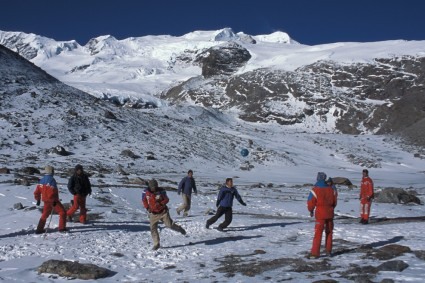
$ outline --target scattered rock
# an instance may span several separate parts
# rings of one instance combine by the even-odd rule
[[[16,184],[18,184],[24,186],[30,186],[30,183],[28,179],[26,178],[17,178],[19,179],[15,179],[14,182]]]
[[[420,251],[415,251],[413,252],[417,258],[418,258],[425,261],[425,251],[423,250],[418,250]]]
[[[64,147],[58,145],[58,146],[55,147],[50,149],[49,152],[49,154],[56,154],[62,156],[67,156],[71,155],[71,153],[67,151],[66,151]]]
[[[400,188],[387,188],[375,193],[375,201],[381,203],[396,203],[396,204],[400,203],[404,204],[411,203],[421,204],[421,202],[419,198],[413,194],[404,190]]]
[[[10,170],[8,168],[4,167],[2,168],[0,168],[0,174],[10,174]]]
[[[401,260],[396,260],[392,261],[389,261],[382,264],[377,267],[379,271],[394,271],[401,272],[409,266],[408,264]]]
[[[13,209],[18,210],[20,210],[24,208],[22,204],[23,203],[16,203],[13,205]]]
[[[137,159],[141,157],[140,156],[133,153],[131,150],[127,149],[125,151],[124,149],[121,153],[122,156],[129,157],[133,159]]]
[[[106,110],[104,114],[104,117],[108,119],[111,119],[116,120],[117,118],[115,115],[115,114],[108,110]]]
[[[374,249],[370,251],[365,256],[375,258],[381,260],[387,260],[392,259],[401,255],[411,252],[411,250],[409,247],[396,244],[391,244],[382,247],[378,249]]]
[[[19,171],[25,174],[32,175],[36,174],[40,174],[41,173],[39,169],[32,167],[25,167],[19,170]]]
[[[81,264],[77,262],[56,260],[48,260],[41,265],[38,269],[38,274],[47,273],[56,274],[60,276],[76,278],[86,280],[90,280],[109,277],[115,275],[116,273],[112,271],[105,268],[99,267],[93,264]]]

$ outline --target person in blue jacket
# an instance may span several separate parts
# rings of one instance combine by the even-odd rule
[[[184,211],[183,216],[188,216],[188,211],[190,210],[191,204],[191,199],[192,189],[195,195],[197,194],[197,190],[195,180],[193,177],[193,171],[189,169],[187,176],[184,177],[180,182],[178,186],[178,194],[182,193],[182,198],[183,202],[181,206],[179,206],[176,210],[179,216],[181,211]]]
[[[237,190],[233,185],[233,178],[226,178],[226,185],[221,188],[218,194],[216,205],[218,208],[216,214],[211,218],[207,220],[206,225],[207,229],[214,223],[224,214],[226,219],[219,225],[217,229],[221,231],[230,225],[232,221],[232,209],[234,196],[242,205],[246,206],[246,203],[242,199]]]

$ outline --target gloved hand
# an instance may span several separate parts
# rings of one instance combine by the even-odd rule
[[[310,217],[313,217],[314,216],[314,212],[312,211],[310,211]]]
[[[248,205],[244,202],[240,204],[244,205],[242,206],[246,206]]]
[[[36,206],[40,206],[40,202],[41,204],[40,200],[37,200],[36,205]]]
[[[53,207],[57,205],[57,202],[55,200],[53,203]]]

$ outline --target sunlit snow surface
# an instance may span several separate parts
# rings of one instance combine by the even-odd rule
[[[182,201],[175,191],[169,191],[171,217],[187,230],[187,235],[183,236],[169,229],[160,229],[161,249],[153,252],[147,216],[141,204],[142,188],[123,184],[121,175],[110,175],[102,179],[109,187],[97,188],[99,178],[93,176],[94,192],[88,199],[89,214],[100,214],[102,219],[91,221],[86,225],[69,223],[70,233],[64,234],[57,233],[58,217],[54,215],[51,227],[45,239],[33,232],[41,213],[37,210],[12,210],[13,204],[20,202],[26,207],[34,206],[33,194],[34,186],[28,187],[6,183],[13,179],[12,175],[0,174],[0,196],[2,224],[0,230],[0,277],[7,282],[52,282],[48,274],[37,275],[35,269],[48,259],[69,260],[95,264],[118,272],[115,276],[98,281],[103,282],[174,282],[186,280],[190,282],[257,282],[266,279],[273,282],[283,280],[309,282],[312,274],[316,280],[330,278],[320,273],[294,273],[281,268],[262,273],[252,278],[238,273],[230,278],[216,270],[226,255],[247,255],[245,259],[268,260],[283,258],[304,258],[310,249],[315,225],[306,208],[306,199],[317,172],[324,171],[330,176],[347,176],[355,185],[359,185],[362,167],[350,164],[344,157],[343,151],[363,151],[366,157],[380,159],[381,168],[369,169],[377,190],[387,187],[411,188],[416,190],[423,202],[424,161],[404,152],[395,144],[386,142],[379,136],[354,136],[292,133],[276,130],[272,133],[267,132],[257,136],[267,148],[288,153],[297,165],[281,162],[270,162],[257,166],[250,171],[243,171],[231,166],[227,168],[217,163],[201,164],[195,159],[178,169],[182,174],[173,173],[137,174],[128,177],[157,178],[164,187],[175,187],[189,167],[194,170],[199,192],[193,199],[193,206],[189,217],[177,216],[175,209]],[[384,218],[424,216],[424,206],[418,205],[384,204],[374,203],[372,209],[372,224],[366,226],[358,224],[358,188],[350,189],[340,185],[334,236],[335,241],[334,250],[341,248],[342,240],[350,242],[353,247],[389,241],[408,246],[413,250],[425,250],[423,222],[393,223],[373,223],[374,219]],[[224,219],[220,219],[211,229],[205,229],[205,222],[211,215],[204,214],[209,210],[214,210],[218,187],[226,177],[232,177],[241,195],[248,205],[244,207],[234,201],[234,219],[227,232],[220,232],[214,229]],[[410,267],[402,272],[380,272],[375,279],[391,278],[401,282],[423,282],[425,264],[411,253],[397,258],[408,263]],[[376,265],[377,261],[363,259],[359,253],[345,253],[331,258],[330,262],[336,269],[345,270],[351,263]],[[66,188],[67,179],[56,176],[60,189],[60,195],[65,203],[72,199]],[[235,135],[245,135],[252,129],[247,125],[227,130]],[[113,204],[107,205],[100,201],[101,197],[109,199]],[[335,279],[341,282],[350,282],[334,273]],[[252,255],[255,250],[264,250],[264,254]],[[66,282],[66,278],[58,277],[54,282]],[[167,160],[156,161],[164,166]],[[313,140],[322,141],[319,147]]]

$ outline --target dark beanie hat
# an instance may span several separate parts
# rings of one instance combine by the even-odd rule
[[[79,170],[83,170],[83,166],[79,164],[75,166],[75,171]]]
[[[326,176],[327,177],[325,173],[323,172],[318,172],[317,177],[317,181],[326,180]]]
[[[154,179],[153,179],[149,181],[148,185],[150,189],[153,189],[158,187],[158,182]]]

